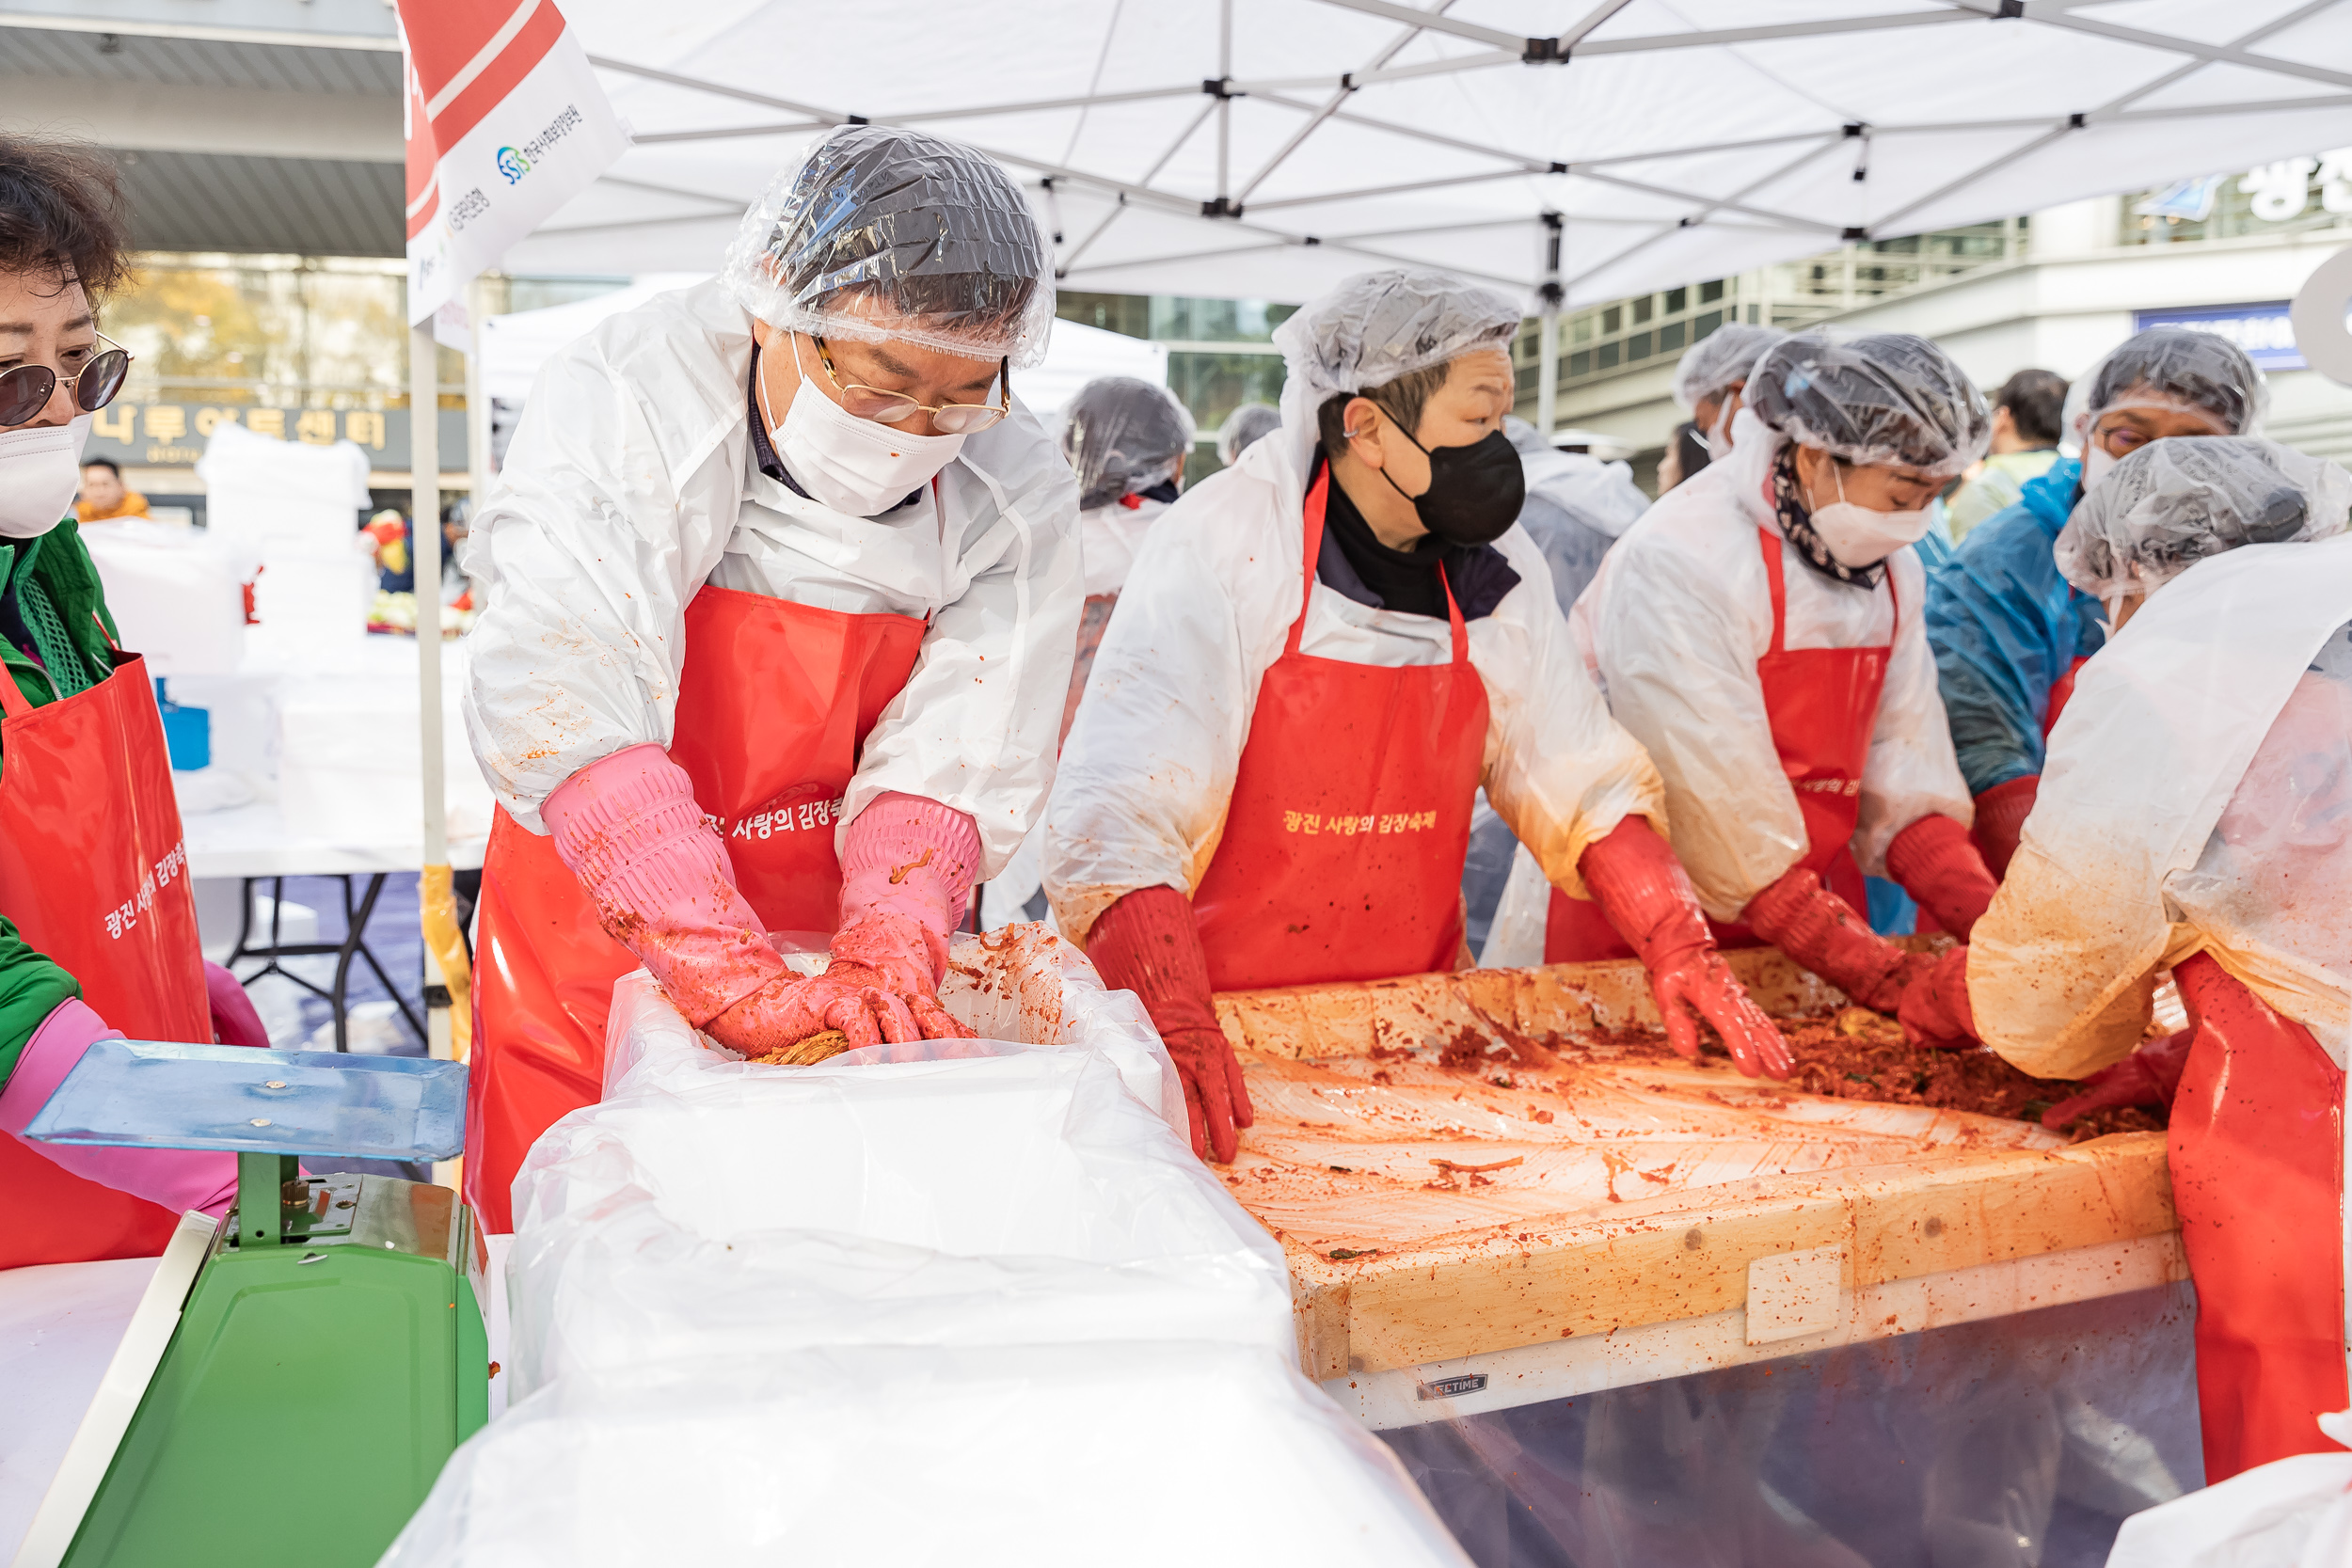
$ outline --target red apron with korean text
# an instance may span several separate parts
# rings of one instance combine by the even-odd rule
[[[1771,645],[1756,666],[1772,736],[1783,768],[1796,796],[1807,833],[1807,849],[1796,865],[1815,871],[1827,886],[1859,911],[1867,908],[1867,886],[1850,847],[1858,818],[1861,774],[1867,756],[1893,643],[1876,647],[1786,649],[1786,594],[1782,539],[1769,530],[1758,528],[1773,619]],[[1569,898],[1554,889],[1548,912],[1544,959],[1548,962],[1589,961],[1635,956],[1594,901]],[[1725,948],[1764,945],[1745,926],[1709,921],[1718,944]],[[1890,600],[1895,594],[1891,567],[1884,578]]]
[[[739,890],[768,929],[830,932],[837,920],[840,876],[834,842],[839,806],[867,733],[911,674],[927,625],[922,620],[890,613],[853,614],[707,585],[687,607],[685,652],[670,756],[691,777],[696,800],[723,834]],[[613,982],[641,963],[600,928],[594,908],[548,838],[521,829],[501,809],[494,821],[481,888],[465,1177],[467,1195],[491,1233],[511,1231],[510,1187],[531,1145],[560,1116],[600,1098],[607,1018]]]
[[[2203,1453],[2208,1484],[2292,1454],[2341,1451],[2316,1426],[2316,1417],[2347,1407],[2342,1200],[2344,1078],[2307,1029],[2279,1013],[2201,951],[2173,971],[2195,1035],[2170,1115],[2168,1148],[2174,1199],[2197,1295],[2196,1366]]]
[[[129,1037],[210,1044],[215,1040],[183,833],[153,684],[138,656],[117,653],[112,675],[85,691],[35,708],[4,671],[0,675],[0,909],[27,943],[73,975],[90,1009]],[[0,1190],[8,1193],[8,1217],[0,1227],[0,1267],[161,1255],[179,1216],[160,1206],[70,1174],[18,1139],[0,1135]]]
[[[1375,666],[1305,656],[1300,643],[1323,535],[1329,470],[1320,469],[1305,499],[1302,605],[1280,657],[1263,675],[1218,848],[1192,900],[1213,985],[1217,990],[1370,979],[1454,969],[1464,937],[1460,883],[1488,724],[1488,696],[1469,657],[1466,626],[1447,584],[1452,659],[1440,665]]]

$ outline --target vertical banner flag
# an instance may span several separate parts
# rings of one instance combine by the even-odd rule
[[[580,45],[552,0],[397,0],[405,57],[406,217],[409,321],[421,324],[461,295],[465,285],[602,173],[628,145],[629,137],[611,107]]]

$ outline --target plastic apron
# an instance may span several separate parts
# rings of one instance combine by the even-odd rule
[[[1382,978],[1454,969],[1465,939],[1460,883],[1488,725],[1488,703],[1482,678],[1469,660],[1466,626],[1447,585],[1452,659],[1442,665],[1375,666],[1306,656],[1300,644],[1321,546],[1329,475],[1320,467],[1305,499],[1302,604],[1280,657],[1263,676],[1218,847],[1192,899],[1212,983],[1217,990]]]
[[[685,653],[670,754],[691,777],[696,802],[718,821],[740,891],[769,930],[831,932],[837,922],[840,874],[834,843],[839,807],[865,737],[913,671],[927,624],[902,614],[841,612],[706,584],[686,609]],[[501,809],[495,816],[479,898],[474,1033],[467,1135],[466,1192],[490,1233],[511,1231],[510,1187],[532,1143],[562,1115],[600,1098],[606,1022],[613,981],[640,966],[638,958],[602,931],[595,910],[548,837],[523,830]]]
[[[1758,528],[1772,617],[1772,642],[1756,667],[1773,742],[1799,804],[1807,835],[1807,849],[1794,868],[1809,869],[1857,911],[1867,909],[1865,880],[1850,847],[1858,821],[1862,772],[1867,757],[1893,642],[1879,646],[1790,650],[1785,647],[1787,601],[1783,542],[1775,532]],[[1547,921],[1545,962],[1630,958],[1634,954],[1593,900],[1571,898],[1553,889]],[[1743,925],[1709,921],[1719,947],[1763,946],[1763,942]],[[1895,594],[1891,569],[1884,577],[1890,600]]]
[[[0,676],[0,907],[27,942],[74,976],[89,1007],[130,1037],[209,1043],[215,1040],[183,833],[153,684],[138,656],[118,653],[112,675],[83,692],[35,707],[8,674]],[[0,1188],[8,1194],[8,1220],[0,1227],[0,1267],[160,1255],[179,1216],[153,1203],[67,1173],[12,1136],[0,1136]]]

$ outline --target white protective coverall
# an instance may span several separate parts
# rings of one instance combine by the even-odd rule
[[[1186,490],[1145,541],[1132,570],[1155,591],[1124,595],[1105,635],[1079,717],[1067,740],[1048,815],[1045,887],[1060,928],[1082,942],[1101,913],[1128,893],[1166,884],[1191,896],[1217,848],[1262,677],[1279,657],[1298,610],[1303,561],[1303,507],[1314,452],[1315,414],[1296,375],[1284,394],[1282,427],[1248,446],[1236,465]],[[1585,848],[1634,814],[1665,828],[1659,778],[1640,747],[1611,717],[1586,673],[1555,602],[1543,553],[1516,524],[1495,543],[1520,578],[1490,614],[1468,624],[1469,656],[1490,703],[1482,783],[1494,808],[1563,891],[1584,896],[1578,863]],[[1361,606],[1317,581],[1311,590],[1299,650],[1310,657],[1380,666],[1445,665],[1452,656],[1446,621]]]
[[[543,833],[538,805],[578,769],[630,745],[671,743],[687,604],[706,583],[850,613],[887,612],[930,620],[914,673],[870,732],[835,824],[836,843],[866,804],[888,791],[920,796],[971,815],[982,837],[985,876],[993,875],[1030,829],[1050,782],[1080,602],[1073,479],[1048,435],[1014,396],[1012,417],[964,440],[960,455],[910,504],[874,519],[846,515],[799,495],[755,467],[747,415],[753,317],[716,281],[660,296],[604,323],[543,366],[501,487],[471,531],[467,570],[486,582],[495,609],[474,630],[466,720],[477,755],[501,802],[521,826]]]
[[[1774,745],[1756,663],[1771,648],[1774,614],[1757,530],[1781,533],[1767,491],[1771,463],[1787,440],[1744,409],[1735,418],[1733,453],[1663,497],[1613,548],[1571,616],[1575,637],[1619,721],[1646,747],[1663,778],[1676,847],[1710,918],[1728,923],[1805,856],[1807,829]],[[1861,783],[1859,821],[1851,847],[1864,873],[1883,876],[1886,848],[1903,829],[1933,813],[1969,823],[1972,804],[1951,744],[1924,623],[1924,570],[1908,546],[1886,559],[1893,596],[1830,581],[1785,551],[1787,649],[1892,646]]]

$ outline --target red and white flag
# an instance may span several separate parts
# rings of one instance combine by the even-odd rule
[[[605,96],[583,50],[552,0],[397,0],[406,62],[405,134],[410,321],[420,324],[459,294],[470,278],[498,263],[506,249],[595,181],[628,146],[629,138]]]

